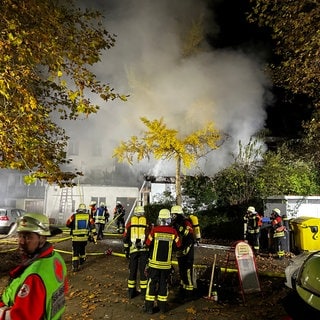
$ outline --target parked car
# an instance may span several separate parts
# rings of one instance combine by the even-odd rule
[[[25,210],[20,209],[16,208],[0,208],[0,234],[7,234],[18,218],[24,215],[25,211]]]

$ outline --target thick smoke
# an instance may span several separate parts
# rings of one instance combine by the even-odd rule
[[[104,104],[99,113],[79,122],[70,124],[67,130],[68,135],[87,144],[88,155],[93,144],[101,144],[103,151],[103,158],[100,165],[111,169],[114,165],[113,151],[121,140],[125,141],[135,134],[139,136],[144,128],[140,120],[142,116],[151,120],[163,118],[168,127],[174,128],[185,134],[189,133],[206,125],[209,121],[213,121],[216,127],[230,136],[229,140],[199,163],[201,171],[207,174],[211,174],[228,165],[232,160],[231,153],[237,153],[239,140],[245,145],[252,136],[264,127],[266,117],[265,104],[268,82],[263,73],[261,63],[254,52],[250,55],[238,51],[226,50],[215,50],[207,45],[204,38],[197,50],[188,55],[183,55],[183,49],[187,42],[186,38],[194,25],[202,25],[205,31],[220,32],[214,22],[213,13],[206,10],[205,1],[193,0],[163,0],[159,1],[137,0],[92,1],[98,9],[103,10],[107,30],[117,35],[116,46],[105,53],[96,71],[98,78],[114,87],[116,91],[131,95],[127,102],[114,101]],[[149,174],[174,175],[174,164],[160,161],[153,163],[144,161],[134,167],[141,169],[142,165]],[[76,164],[90,170],[90,160],[82,153],[81,164]],[[191,174],[192,170],[184,173]]]

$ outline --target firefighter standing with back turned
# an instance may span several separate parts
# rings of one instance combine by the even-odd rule
[[[128,259],[129,257],[129,266],[128,289],[128,295],[130,299],[136,297],[139,293],[136,288],[137,288],[137,279],[138,271],[139,269],[140,285],[141,294],[145,296],[147,284],[147,278],[144,272],[148,261],[148,250],[145,244],[147,236],[149,230],[145,215],[143,206],[135,206],[134,213],[130,220],[127,224],[123,236],[124,250]]]
[[[262,223],[261,217],[256,211],[254,207],[253,206],[249,206],[246,213],[243,218],[244,222],[244,238],[252,248],[254,253],[258,255],[260,248],[259,241],[260,233],[261,221]]]
[[[167,311],[168,288],[168,280],[170,276],[172,264],[172,252],[181,246],[181,242],[178,233],[171,225],[171,217],[169,209],[161,209],[158,216],[158,224],[152,228],[145,243],[150,249],[149,260],[147,270],[148,279],[147,288],[145,299],[145,312],[151,314],[154,312],[155,302],[157,299],[157,306],[162,314]]]
[[[180,249],[176,253],[176,258],[177,258],[180,277],[181,284],[179,296],[184,300],[189,300],[193,298],[193,274],[194,252],[194,241],[193,227],[191,221],[184,216],[183,210],[180,205],[176,205],[171,208],[172,225],[177,231],[179,235],[182,245]]]
[[[71,229],[70,233],[72,237],[72,271],[79,271],[80,265],[84,264],[86,257],[86,250],[85,250],[88,240],[92,239],[96,244],[96,232],[95,225],[94,221],[86,209],[86,205],[81,203],[75,213],[70,216],[66,223],[66,226]]]
[[[108,222],[109,214],[108,210],[104,202],[100,202],[99,207],[98,207],[93,215],[93,218],[95,222],[97,235],[97,240],[102,240],[103,238],[103,232],[105,227],[105,223]]]

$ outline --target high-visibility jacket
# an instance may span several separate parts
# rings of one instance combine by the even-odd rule
[[[274,233],[273,234],[273,238],[285,237],[285,231],[286,229],[284,225],[283,226],[283,221],[281,216],[278,216],[273,219],[272,220],[271,224],[273,228]]]
[[[96,224],[97,223],[105,224],[106,220],[106,208],[104,207],[99,207],[96,211],[93,216],[93,218]]]
[[[261,218],[259,214],[257,213],[249,213],[251,214],[246,214],[244,217],[244,234],[248,233],[249,234],[256,234],[260,232],[261,220]]]
[[[149,261],[148,266],[153,268],[160,269],[170,269],[172,265],[172,252],[181,246],[181,241],[177,232],[172,226],[154,226],[150,232],[146,241],[146,244],[149,248],[150,252],[149,257]]]
[[[54,320],[61,319],[65,309],[65,295],[68,291],[67,274],[67,269],[64,261],[60,254],[54,251],[52,244],[46,243],[35,260],[29,264],[20,265],[10,272],[10,275],[12,280],[9,285],[4,291],[0,305],[0,320],[13,319],[35,320],[39,319]]]
[[[94,234],[96,233],[95,224],[93,218],[91,218],[89,213],[86,213],[78,212],[74,214],[67,220],[66,226],[70,228],[72,228],[71,229],[70,233],[72,237],[72,241],[87,241],[90,233]]]

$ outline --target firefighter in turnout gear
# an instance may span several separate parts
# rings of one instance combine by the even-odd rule
[[[68,290],[67,269],[64,260],[59,253],[55,251],[52,244],[47,241],[47,237],[50,237],[62,233],[62,230],[50,226],[48,217],[42,214],[34,213],[27,213],[19,218],[16,223],[19,250],[22,255],[22,263],[10,271],[10,281],[8,286],[3,291],[0,303],[0,319],[3,320],[7,319],[28,320],[40,319],[55,320],[61,319],[65,310],[65,296]]]
[[[157,300],[157,305],[161,312],[163,313],[167,311],[168,288],[168,281],[171,273],[172,263],[172,255],[173,251],[181,247],[181,242],[177,231],[170,225],[171,223],[170,211],[167,209],[161,209],[158,216],[158,224],[151,229],[145,244],[149,247],[149,260],[146,272],[147,272],[148,278],[147,289],[145,299],[145,312],[152,314],[155,306],[154,304]]]
[[[96,243],[97,237],[94,220],[93,220],[88,212],[87,212],[85,204],[80,204],[76,212],[70,216],[66,223],[66,226],[71,229],[70,233],[72,237],[72,267],[73,271],[79,271],[80,266],[85,262],[86,258],[86,247],[88,240],[92,241]]]
[[[116,206],[114,209],[114,216],[116,220],[117,230],[117,232],[123,234],[125,225],[125,221],[124,218],[125,214],[125,210],[120,201],[117,201]]]
[[[128,259],[129,257],[129,266],[128,289],[128,295],[130,299],[136,297],[139,293],[137,290],[137,281],[138,269],[139,271],[139,276],[140,282],[139,282],[141,294],[145,295],[147,286],[147,278],[144,272],[148,261],[148,250],[145,244],[149,229],[144,212],[143,206],[135,206],[134,213],[130,220],[127,224],[123,236],[124,250]]]
[[[194,286],[193,285],[193,274],[194,252],[194,242],[195,242],[192,223],[189,219],[184,216],[183,210],[181,206],[176,205],[171,208],[172,225],[177,231],[181,240],[182,246],[176,253],[178,263],[180,278],[180,297],[187,300],[192,299]]]
[[[103,238],[103,232],[105,227],[105,223],[107,222],[109,217],[109,213],[107,208],[104,203],[105,202],[101,202],[99,205],[99,206],[93,215],[93,218],[95,222],[97,235],[97,240],[102,240]]]
[[[283,223],[283,220],[281,216],[281,212],[280,209],[276,208],[272,210],[271,217],[271,223],[273,234],[273,240],[275,247],[278,259],[283,259],[285,252],[284,250],[286,237],[286,229]]]
[[[92,219],[95,214],[97,209],[96,205],[98,203],[95,201],[91,201],[89,205],[89,212]]]
[[[260,234],[260,230],[262,222],[262,217],[258,214],[253,206],[249,206],[245,215],[244,216],[244,238],[252,248],[254,253],[258,255],[260,248],[259,242]]]

